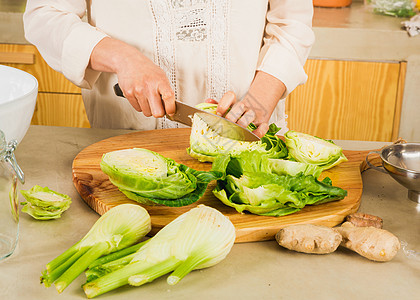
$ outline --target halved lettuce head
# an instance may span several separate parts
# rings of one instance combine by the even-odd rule
[[[285,135],[285,142],[288,149],[290,158],[300,162],[316,165],[324,170],[331,168],[347,160],[342,151],[342,148],[330,141],[307,134],[294,131],[288,131]]]
[[[213,191],[214,195],[226,205],[233,207],[239,212],[248,211],[255,214],[269,216],[281,216],[297,212],[307,205],[314,205],[342,199],[347,195],[346,191],[338,187],[333,187],[330,179],[326,177],[323,181],[319,181],[312,175],[308,175],[301,171],[299,172],[288,166],[284,167],[284,164],[273,164],[271,159],[260,153],[256,152],[245,152],[235,157],[228,155],[218,157],[213,165],[213,169],[226,173],[223,179],[218,180],[217,186]]]
[[[29,190],[21,190],[21,193],[27,201],[20,203],[23,205],[22,212],[28,213],[30,215],[34,218],[40,220],[47,220],[60,218],[62,213],[69,208],[71,202],[71,198],[67,195],[56,192],[52,190],[47,187],[43,187],[36,185]]]
[[[211,171],[207,172],[195,170],[150,150],[139,148],[132,148],[110,152],[103,155],[100,165],[103,172],[108,175],[110,181],[122,192],[130,199],[146,205],[162,204],[168,206],[181,206],[188,205],[198,200],[204,193],[210,181],[221,178],[221,173]]]
[[[256,151],[264,154],[271,158],[280,158],[287,157],[288,154],[286,146],[282,140],[276,135],[279,129],[275,124],[270,125],[270,129],[264,137],[260,141],[252,142],[241,141],[228,138],[221,136],[197,115],[194,115],[190,138],[190,146],[187,150],[188,154],[202,162],[213,162],[218,155],[223,154],[223,155],[230,154],[234,156],[238,155],[242,152],[247,151]]]

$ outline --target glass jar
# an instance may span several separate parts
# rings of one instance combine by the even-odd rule
[[[19,231],[19,210],[17,192],[17,179],[24,183],[24,175],[17,163],[15,158],[14,151],[17,145],[17,141],[13,140],[7,145],[4,134],[0,129],[0,260],[9,256],[12,254],[17,244]]]

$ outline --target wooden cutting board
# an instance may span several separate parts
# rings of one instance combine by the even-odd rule
[[[296,213],[281,217],[268,217],[255,215],[247,213],[241,214],[234,209],[225,205],[212,195],[211,190],[215,187],[215,182],[211,183],[203,197],[196,203],[184,207],[144,206],[151,216],[152,228],[150,235],[154,234],[171,221],[181,214],[200,204],[204,204],[217,209],[229,218],[236,227],[236,242],[248,242],[274,239],[274,235],[282,228],[288,225],[306,223],[324,225],[332,227],[342,222],[347,215],[357,211],[359,207],[363,188],[361,170],[365,168],[364,159],[369,151],[343,151],[349,161],[324,172],[320,178],[327,176],[332,179],[333,185],[338,186],[348,191],[348,196],[342,200],[315,206],[308,206]],[[73,162],[73,183],[84,201],[93,209],[101,215],[116,205],[127,203],[138,203],[126,198],[108,179],[107,175],[102,172],[99,165],[102,155],[107,152],[135,147],[148,149],[198,170],[210,170],[211,163],[201,163],[189,156],[185,150],[189,145],[190,128],[169,129],[137,132],[106,139],[91,145],[82,150],[75,158]]]

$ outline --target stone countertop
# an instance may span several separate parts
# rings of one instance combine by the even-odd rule
[[[373,262],[341,247],[330,255],[313,255],[294,252],[278,246],[275,241],[235,244],[226,259],[214,267],[190,273],[177,286],[168,286],[164,277],[139,288],[127,287],[102,295],[98,299],[170,299],[348,299],[416,299],[420,293],[420,260],[409,259],[402,249],[392,261],[384,263]],[[86,299],[81,286],[84,282],[84,275],[80,276],[59,296],[53,286],[48,289],[39,284],[39,278],[45,264],[83,237],[99,216],[81,199],[73,185],[71,169],[74,157],[86,146],[109,137],[126,133],[131,131],[39,126],[31,126],[27,134],[17,149],[16,157],[26,176],[26,184],[20,189],[28,189],[37,184],[69,195],[73,202],[60,219],[49,221],[38,221],[23,212],[20,216],[20,239],[15,252],[12,256],[0,262],[0,299]],[[364,186],[360,211],[380,216],[384,221],[384,227],[409,244],[409,248],[420,252],[420,205],[407,199],[407,190],[394,181],[389,175],[373,170],[367,170],[362,175]],[[362,150],[377,149],[385,144],[375,142],[337,141],[338,144],[349,150]]]

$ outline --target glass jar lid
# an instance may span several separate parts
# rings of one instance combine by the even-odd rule
[[[0,130],[0,161],[4,161],[9,164],[9,165],[14,172],[15,174],[22,184],[25,182],[24,174],[17,162],[16,159],[14,152],[17,146],[17,141],[13,140],[8,143],[6,142],[5,137],[5,136],[2,130]]]

